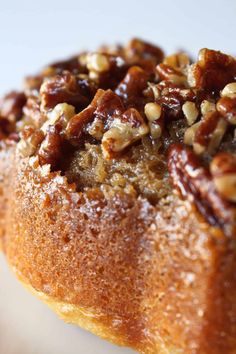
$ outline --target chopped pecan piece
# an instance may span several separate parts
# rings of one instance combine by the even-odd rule
[[[146,72],[144,70],[137,66],[132,66],[128,71],[125,77],[118,86],[115,91],[115,93],[123,99],[128,106],[136,104],[137,105],[142,104],[143,95],[143,91],[146,86],[147,86],[148,76]]]
[[[224,118],[231,124],[236,125],[236,97],[230,97],[226,96],[221,98],[220,98],[216,105],[217,109]]]
[[[17,148],[20,154],[24,157],[28,157],[33,155],[43,140],[44,138],[44,134],[42,130],[35,130],[34,128],[30,127],[26,127],[21,133],[21,139],[18,144]]]
[[[227,124],[224,119],[220,116],[218,112],[214,111],[209,111],[201,122],[195,134],[193,146],[194,150],[197,154],[201,154],[207,151],[208,153],[212,154],[218,147],[225,133],[227,128]]]
[[[59,103],[67,103],[73,105],[77,109],[81,109],[85,107],[89,102],[89,98],[83,95],[83,88],[80,83],[76,78],[76,76],[72,75],[68,72],[64,71],[61,75],[57,75],[51,78],[46,80],[41,86],[40,91],[42,102],[42,108],[46,110],[55,107]]]
[[[163,63],[157,65],[156,69],[158,74],[162,81],[163,80],[167,80],[172,82],[177,85],[184,86],[188,85],[187,84],[187,80],[186,76],[182,73],[182,71],[178,69]]]
[[[195,135],[198,129],[200,124],[202,123],[200,122],[198,122],[194,124],[185,130],[184,137],[184,143],[188,145],[193,145],[195,137]]]
[[[146,116],[149,121],[152,122],[160,118],[162,113],[161,106],[159,104],[152,102],[145,104],[144,111]]]
[[[91,105],[87,107],[82,111],[70,119],[66,128],[66,135],[69,141],[70,140],[73,144],[77,145],[78,141],[81,136],[84,127],[93,119],[94,115],[93,116],[95,109],[96,108]]]
[[[226,199],[233,202],[236,202],[236,158],[233,154],[227,153],[218,153],[213,159],[210,165],[210,169],[213,179],[215,186],[218,192]]]
[[[4,117],[10,121],[14,122],[21,118],[23,113],[22,112],[23,106],[25,105],[26,101],[26,97],[24,93],[23,92],[19,92],[13,91],[6,95],[0,102],[0,116]]]
[[[25,126],[30,125],[37,128],[40,128],[47,118],[45,114],[41,112],[40,107],[40,102],[38,97],[34,96],[29,96],[23,109],[23,113],[24,115],[23,119],[18,122],[17,123],[17,128],[18,130],[22,130]]]
[[[169,120],[178,119],[183,117],[183,113],[182,108],[183,104],[187,101],[193,101],[196,99],[196,95],[192,89],[186,89],[177,85],[170,81],[164,80],[159,83],[156,87],[159,93],[156,98],[156,102],[161,106],[168,121]]]
[[[88,54],[86,59],[87,63],[87,69],[92,72],[102,73],[108,71],[109,71],[110,67],[109,59],[108,56],[101,53],[90,53],[92,54]]]
[[[147,125],[140,114],[137,110],[133,108],[129,108],[128,110],[124,112],[122,116],[113,120],[110,129],[103,135],[102,142],[102,150],[105,158],[110,159],[116,156],[116,153],[118,153],[137,140],[138,140],[148,133],[149,130]]]
[[[88,72],[88,75],[91,80],[96,83],[99,88],[106,89],[113,89],[117,86],[124,76],[128,68],[127,64],[121,56],[117,56],[106,53],[100,52],[93,53],[87,53],[80,57],[79,59],[85,66]]]
[[[204,116],[209,112],[215,111],[216,110],[216,106],[215,103],[205,99],[205,100],[202,101],[200,106],[201,112],[202,115]]]
[[[44,77],[43,76],[39,74],[40,75],[31,76],[27,76],[24,80],[24,89],[27,95],[29,95],[33,92],[35,91],[37,92],[39,91],[44,79]]]
[[[105,91],[101,89],[99,89],[96,94],[90,105],[81,112],[76,115],[72,118],[70,120],[66,129],[66,134],[69,140],[73,141],[75,143],[77,142],[87,124],[95,120],[102,122],[108,126],[110,120],[115,116],[123,114],[124,107],[120,99],[115,93],[110,90]]]
[[[14,131],[14,124],[13,124],[6,118],[0,116],[0,140],[7,138],[9,135],[10,134]]]
[[[232,82],[232,83],[227,84],[221,92],[221,96],[223,97],[227,97],[236,98],[236,82]]]
[[[210,224],[219,226],[224,229],[226,233],[236,232],[236,210],[231,203],[223,199],[217,191],[209,171],[202,166],[194,153],[189,149],[179,144],[171,145],[168,158],[168,167],[173,184],[184,198],[189,198],[196,206],[200,212]]]
[[[112,91],[108,90],[104,91],[100,90],[103,94],[96,95],[91,103],[91,105],[95,107],[95,115],[104,121],[110,122],[109,121],[112,117],[121,115],[124,111],[124,106],[119,96]]]
[[[199,112],[197,108],[195,103],[190,101],[187,101],[183,104],[182,109],[184,114],[187,120],[189,126],[190,126],[196,121],[199,114]]]
[[[232,57],[228,55],[224,54],[219,51],[212,50],[206,49],[201,49],[199,53],[198,62],[191,66],[188,75],[188,79],[190,86],[200,89],[212,91],[221,89],[228,83],[233,81],[236,75],[236,60]]]
[[[61,126],[56,124],[57,125],[52,125],[48,127],[47,133],[46,136],[41,145],[38,152],[39,160],[41,165],[48,164],[50,164],[54,169],[60,158],[62,147],[62,138],[60,134],[61,130]]]
[[[53,110],[48,112],[47,117],[48,118],[46,122],[41,126],[41,129],[45,134],[49,125],[55,125],[59,121],[63,129],[65,129],[70,119],[74,116],[75,116],[75,110],[73,106],[69,105],[66,103],[61,103],[57,105],[56,105]]]
[[[128,44],[125,50],[126,52],[126,57],[132,59],[132,61],[137,61],[137,62],[141,59],[153,59],[157,63],[161,62],[163,60],[164,54],[162,50],[160,48],[149,43],[136,38],[133,38]]]
[[[152,102],[145,104],[144,111],[146,116],[149,122],[148,123],[150,131],[150,134],[153,139],[157,139],[161,136],[164,125],[164,121],[161,107],[159,104]]]
[[[184,69],[188,66],[190,61],[189,56],[185,53],[181,52],[179,53],[178,53],[165,57],[163,61],[163,64],[165,64],[174,68],[183,69]]]
[[[73,57],[66,60],[59,61],[52,64],[48,67],[56,70],[56,73],[61,73],[66,70],[67,71],[69,71],[75,74],[76,74],[79,72],[81,72],[81,68],[79,64],[80,64],[77,56],[73,56]]]

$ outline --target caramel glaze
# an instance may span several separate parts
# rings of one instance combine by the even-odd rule
[[[78,193],[74,184],[69,185],[64,177],[57,172],[44,172],[35,159],[33,168],[27,159],[19,159],[12,147],[1,154],[7,156],[8,161],[14,159],[8,174],[9,182],[4,198],[8,199],[5,217],[6,232],[3,240],[4,250],[12,268],[24,283],[58,301],[76,305],[94,315],[93,321],[104,324],[108,331],[113,333],[117,343],[129,346],[143,353],[160,353],[211,354],[236,353],[236,324],[235,320],[236,308],[236,292],[235,269],[236,263],[235,238],[225,237],[220,230],[209,226],[189,203],[171,195],[154,207],[146,200],[122,193],[104,196],[99,189]],[[1,174],[4,169],[4,159],[1,158]]]

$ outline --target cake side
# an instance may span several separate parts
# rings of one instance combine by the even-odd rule
[[[161,205],[154,207],[147,201],[130,197],[125,194],[103,194],[95,189],[87,194],[75,192],[75,185],[68,185],[65,178],[39,166],[35,159],[33,166],[21,161],[14,163],[13,174],[13,189],[10,209],[15,211],[10,216],[6,241],[6,255],[11,268],[26,286],[35,289],[40,298],[45,293],[45,301],[69,322],[81,324],[100,335],[120,344],[132,347],[144,353],[155,353],[159,350],[166,350],[187,353],[231,353],[235,352],[234,296],[235,292],[234,272],[235,252],[232,245],[220,230],[209,226],[196,211],[192,210],[191,205],[173,196],[166,199]],[[83,314],[90,314],[90,320],[83,322]],[[75,310],[66,311],[66,304]]]

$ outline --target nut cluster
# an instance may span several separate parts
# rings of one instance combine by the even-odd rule
[[[170,148],[169,169],[171,179],[176,187],[183,196],[192,195],[200,212],[210,220],[222,226],[224,222],[229,223],[231,219],[226,217],[226,210],[230,211],[236,200],[235,148],[236,144],[236,61],[233,57],[214,50],[204,49],[200,50],[197,62],[192,63],[188,55],[181,52],[165,57],[162,51],[159,47],[135,38],[129,42],[127,46],[103,47],[95,52],[84,52],[67,60],[55,63],[47,67],[38,75],[25,79],[25,92],[12,92],[0,102],[0,138],[19,140],[18,150],[24,157],[37,155],[41,165],[50,164],[52,169],[60,168],[63,156],[83,148],[86,142],[100,146],[104,160],[120,159],[130,146],[141,144],[148,137],[150,144],[161,146],[163,153],[167,156],[168,149],[174,143],[181,144]],[[196,172],[190,174],[191,169]],[[180,160],[185,159],[186,163]]]

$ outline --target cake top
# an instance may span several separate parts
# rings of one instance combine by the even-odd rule
[[[25,159],[36,155],[41,165],[49,165],[52,171],[58,171],[67,176],[69,182],[75,182],[79,191],[96,186],[105,189],[109,187],[142,196],[155,203],[172,192],[172,186],[185,198],[191,199],[209,223],[225,229],[229,226],[235,230],[236,184],[236,61],[233,57],[214,50],[200,49],[197,61],[193,63],[186,53],[180,52],[166,57],[160,48],[138,39],[133,39],[126,46],[102,47],[97,52],[84,52],[67,60],[55,63],[47,67],[38,74],[25,79],[23,92],[12,92],[4,97],[0,105],[0,128],[1,140],[16,141],[18,153]]]

